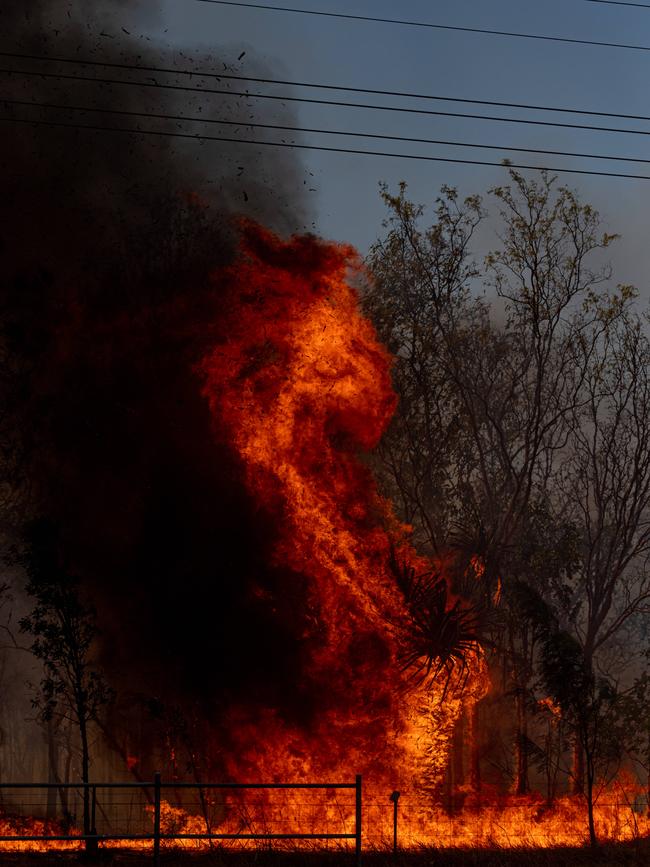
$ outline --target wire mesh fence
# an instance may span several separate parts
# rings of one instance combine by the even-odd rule
[[[263,842],[277,846],[301,843],[344,844],[354,851],[358,863],[361,856],[362,822],[362,778],[357,776],[354,782],[260,784],[163,782],[157,773],[152,781],[121,783],[0,783],[0,848],[57,850],[129,847],[151,850],[154,864],[159,864],[161,848],[198,848],[220,844],[251,846]]]
[[[21,848],[47,851],[104,848],[127,848],[151,852],[155,864],[167,848],[201,850],[207,847],[333,849],[349,851],[360,861],[362,847],[381,850],[413,847],[536,848],[583,845],[589,840],[587,806],[584,799],[560,798],[550,805],[533,796],[513,802],[467,801],[455,809],[394,791],[380,797],[376,789],[368,790],[362,805],[362,779],[341,783],[256,784],[167,782],[156,775],[152,781],[121,783],[58,784],[54,783],[0,783],[0,851]],[[601,840],[621,841],[650,836],[648,801],[625,793],[614,799],[610,794],[595,804],[594,819]]]
[[[366,799],[363,806],[363,846],[370,849],[418,848],[424,846],[439,848],[537,848],[580,847],[589,843],[588,805],[585,798],[573,796],[560,797],[549,803],[537,796],[477,800],[456,808],[439,803],[425,804],[422,798],[400,797],[399,793],[393,793],[382,800]],[[647,798],[623,795],[614,799],[609,792],[607,797],[596,801],[594,808],[594,824],[600,841],[617,842],[630,841],[650,836],[650,817]]]

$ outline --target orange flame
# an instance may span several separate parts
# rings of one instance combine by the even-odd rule
[[[442,683],[413,691],[398,661],[398,632],[406,623],[405,605],[389,567],[391,543],[385,524],[397,525],[357,453],[375,446],[391,417],[396,401],[390,382],[390,359],[367,320],[360,314],[357,295],[345,278],[359,267],[354,250],[301,237],[284,242],[257,226],[247,223],[244,230],[245,259],[216,278],[228,298],[227,338],[204,360],[205,392],[214,416],[244,462],[247,484],[262,505],[282,518],[274,556],[307,582],[310,616],[304,637],[303,678],[322,690],[321,708],[309,731],[287,725],[277,708],[240,708],[232,712],[236,752],[228,768],[233,777],[299,781],[347,778],[359,771],[382,793],[419,784],[434,788],[442,783],[451,730],[462,706],[457,692],[441,704]],[[467,686],[468,693],[483,693],[485,676],[477,648]],[[401,529],[400,556],[420,570],[431,568],[408,545]]]
[[[289,721],[280,707],[260,706],[255,700],[230,710],[231,749],[226,761],[228,775],[239,782],[347,782],[358,772],[364,775],[364,837],[367,845],[386,846],[392,842],[393,790],[399,790],[399,841],[401,845],[549,846],[582,844],[587,837],[586,806],[580,799],[562,798],[550,807],[538,796],[492,798],[489,805],[468,797],[465,809],[452,815],[438,806],[454,724],[463,709],[475,703],[488,689],[486,667],[478,647],[468,655],[468,676],[455,671],[450,688],[434,680],[415,688],[400,663],[400,642],[409,622],[407,608],[390,567],[392,550],[419,574],[433,566],[417,555],[358,455],[378,443],[397,402],[390,383],[390,359],[359,310],[357,295],[347,280],[360,266],[353,248],[328,244],[306,237],[284,242],[255,224],[243,225],[243,258],[213,278],[224,299],[225,325],[215,348],[202,362],[206,396],[218,430],[241,459],[247,485],[261,507],[277,519],[274,559],[289,568],[306,593],[298,690],[319,694],[318,706],[307,725]],[[241,796],[203,803],[210,819],[165,802],[161,808],[162,830],[167,834],[321,832],[349,833],[354,828],[354,802],[331,789],[310,803],[295,801],[295,792],[257,793],[254,803]],[[626,840],[650,833],[647,811],[639,810],[638,785],[617,783],[618,789],[603,790],[594,814],[601,839]],[[0,843],[2,850],[78,848],[83,844],[43,844]],[[0,819],[0,835],[25,833],[30,822]],[[198,840],[172,840],[163,845],[200,849],[209,844]],[[476,557],[471,563],[479,581],[485,565]],[[36,834],[51,826],[31,819]],[[273,605],[273,599],[260,589],[259,597]],[[551,714],[557,713],[549,699],[544,701]],[[150,848],[143,841],[132,848]]]

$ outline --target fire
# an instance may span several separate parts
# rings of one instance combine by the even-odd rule
[[[50,820],[45,820],[9,815],[0,816],[0,837],[43,836],[73,836],[81,833],[75,829],[69,830],[60,823]],[[83,848],[83,844],[79,841],[52,840],[45,843],[33,841],[10,840],[0,842],[0,851],[9,851],[13,852],[26,851],[75,851]]]
[[[203,362],[205,393],[216,421],[244,463],[247,484],[261,506],[280,517],[274,559],[289,568],[306,587],[308,614],[303,636],[302,683],[295,686],[322,692],[322,702],[309,726],[301,729],[285,721],[280,708],[252,706],[232,709],[233,744],[227,770],[233,779],[310,780],[349,779],[357,771],[365,775],[368,797],[383,799],[390,790],[438,789],[442,784],[452,728],[461,710],[461,690],[452,688],[442,703],[443,683],[432,682],[414,689],[399,660],[399,643],[409,624],[404,600],[390,571],[391,545],[396,545],[401,559],[420,572],[432,568],[412,550],[358,455],[376,444],[392,415],[396,400],[390,382],[390,359],[377,340],[371,324],[360,314],[357,295],[347,279],[359,266],[353,249],[300,237],[284,242],[257,226],[245,224],[243,260],[215,278],[227,298],[226,337]],[[485,674],[478,647],[470,659],[464,702],[485,692]]]
[[[240,460],[245,481],[261,512],[272,517],[276,531],[273,550],[274,565],[292,575],[303,610],[292,612],[301,629],[296,698],[310,696],[315,703],[299,718],[279,706],[261,705],[255,697],[229,710],[229,745],[224,751],[227,777],[238,782],[348,782],[363,774],[363,835],[366,846],[388,846],[393,840],[393,809],[397,810],[400,845],[538,846],[579,845],[587,838],[586,804],[579,798],[563,798],[548,806],[540,796],[514,797],[465,792],[464,810],[446,811],[440,804],[454,724],[488,691],[487,669],[479,646],[466,647],[464,666],[428,667],[426,677],[416,678],[405,668],[403,646],[411,628],[409,604],[395,576],[396,561],[412,576],[444,572],[444,564],[432,564],[415,553],[388,503],[381,498],[361,455],[378,442],[397,404],[390,380],[391,360],[362,313],[351,281],[361,266],[353,249],[300,236],[285,242],[255,224],[242,225],[243,253],[234,265],[214,275],[215,289],[223,299],[224,313],[212,351],[202,360],[200,371],[216,431]],[[203,798],[202,815],[165,801],[161,806],[161,830],[166,835],[353,832],[355,809],[353,793],[326,789],[315,798],[282,789]],[[626,840],[650,833],[648,814],[636,809],[639,792],[633,784],[602,791],[594,814],[601,839]],[[36,820],[5,820],[0,820],[0,835],[56,833],[55,826]],[[80,848],[82,842],[64,843],[0,843],[1,849]],[[253,593],[273,610],[284,603],[260,585]],[[202,840],[170,839],[163,845],[193,848],[209,845]],[[470,564],[479,581],[485,566],[477,556]],[[463,604],[447,593],[449,612]],[[543,702],[552,716],[560,713],[549,698]],[[398,804],[390,800],[390,792],[401,792]],[[139,841],[132,846],[147,849],[152,843]]]
[[[302,237],[284,242],[254,223],[243,226],[243,256],[233,267],[214,277],[227,306],[225,333],[202,365],[206,394],[216,425],[242,460],[247,485],[261,507],[277,517],[276,563],[290,568],[306,591],[308,614],[305,623],[298,691],[320,691],[321,699],[307,726],[288,721],[282,708],[252,704],[231,709],[227,772],[233,780],[294,781],[346,780],[358,771],[364,775],[364,802],[368,804],[365,839],[386,845],[392,834],[391,790],[405,793],[399,804],[400,838],[403,844],[504,845],[574,845],[586,839],[586,808],[582,802],[566,798],[549,807],[539,798],[494,798],[492,806],[479,805],[475,793],[469,793],[463,813],[452,817],[439,806],[453,727],[463,709],[470,710],[490,686],[479,646],[467,651],[465,670],[453,669],[450,689],[442,671],[416,686],[401,663],[400,644],[410,628],[406,601],[389,566],[395,545],[400,559],[414,575],[432,569],[409,545],[406,528],[399,526],[388,503],[382,500],[358,453],[375,446],[389,421],[396,401],[390,382],[391,360],[359,309],[358,298],[349,281],[360,268],[354,249]],[[595,813],[603,838],[626,839],[648,826],[617,798],[613,807],[605,795]],[[302,812],[303,831],[330,825],[334,815],[349,831],[352,809],[328,804]],[[276,810],[275,832],[295,829],[296,813],[289,804]],[[470,563],[479,581],[485,568],[476,556]],[[259,822],[270,805],[267,799],[252,817]]]
[[[538,702],[540,708],[545,708],[553,717],[557,719],[561,719],[562,714],[561,709],[551,698],[547,696]]]
[[[412,795],[399,799],[398,840],[401,847],[437,846],[506,848],[515,847],[552,848],[562,846],[573,847],[583,845],[587,839],[586,805],[577,798],[564,797],[549,806],[538,796],[503,799],[452,815],[439,808],[424,805],[421,799]],[[347,801],[339,799],[332,791],[308,812],[303,804],[290,800],[250,805],[230,804],[225,811],[223,803],[219,805],[220,822],[207,821],[205,815],[189,812],[166,801],[161,802],[161,832],[168,837],[160,842],[163,849],[203,850],[211,844],[205,839],[188,838],[179,835],[270,833],[308,831],[312,821],[314,831],[343,833],[353,830],[353,813]],[[595,823],[599,840],[615,842],[633,841],[650,835],[650,818],[634,804],[639,794],[635,788],[617,785],[602,793],[602,803],[595,807]],[[376,803],[365,809],[363,828],[364,847],[380,849],[392,846],[393,833],[392,822],[393,805],[386,796],[383,804]],[[0,836],[56,836],[64,833],[80,836],[79,829],[68,831],[56,822],[16,817],[0,818]],[[0,852],[80,852],[85,848],[82,839],[41,841],[0,840]],[[102,840],[100,835],[99,848],[151,851],[151,840]],[[265,842],[230,839],[226,845],[241,848],[268,847]],[[274,846],[296,848],[296,843],[275,840]],[[327,846],[348,847],[349,841],[332,841]],[[150,835],[154,824],[150,811],[150,822],[143,832]],[[324,844],[311,841],[300,845],[312,848]]]

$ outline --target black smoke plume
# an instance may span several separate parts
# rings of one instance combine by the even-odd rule
[[[176,728],[185,732],[197,717],[209,727],[232,698],[252,690],[275,701],[291,681],[294,634],[272,622],[250,591],[253,577],[277,592],[290,594],[288,576],[269,571],[266,564],[271,519],[254,513],[227,448],[218,446],[194,367],[209,347],[220,308],[209,274],[234,256],[233,218],[241,212],[283,232],[303,230],[307,221],[302,170],[292,156],[269,148],[189,142],[180,139],[21,122],[33,119],[49,123],[127,126],[174,132],[177,122],[7,104],[2,109],[0,145],[3,185],[0,212],[2,382],[3,520],[5,536],[12,543],[34,516],[50,521],[58,530],[62,561],[77,574],[98,610],[104,666],[118,691],[125,719],[135,711],[168,722],[176,714]],[[79,3],[30,2],[0,13],[1,44],[6,51],[153,66],[224,70],[240,51],[178,56],[121,27],[121,14],[134,3]],[[35,71],[188,84],[188,77],[4,58],[3,95],[6,100],[157,113],[260,119],[258,107],[240,99],[20,74]],[[109,735],[119,746],[121,734],[114,729]],[[200,73],[190,81],[201,86]]]

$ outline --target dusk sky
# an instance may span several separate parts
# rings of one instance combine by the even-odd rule
[[[150,20],[139,30],[142,35],[187,50],[202,48],[233,63],[245,49],[239,68],[245,76],[265,67],[270,77],[309,82],[650,116],[647,92],[650,52],[522,39],[217,5],[199,0],[166,0],[161,4],[157,30]],[[443,183],[457,186],[462,194],[482,192],[505,179],[502,169],[302,150],[298,156],[311,173],[315,230],[327,237],[353,242],[364,252],[380,231],[384,210],[377,191],[382,179],[394,188],[401,179],[407,182],[415,200],[429,202]],[[575,0],[549,0],[543,3],[498,0],[488,3],[471,0],[435,4],[414,0],[402,5],[381,0],[338,3],[331,0],[304,0],[300,8],[591,40],[650,46],[650,9]],[[648,157],[647,136],[621,134],[454,118],[432,117],[329,106],[294,104],[300,126],[609,155]],[[650,181],[561,174],[561,180],[576,188],[601,211],[608,228],[625,236],[612,253],[617,279],[643,286],[650,261],[646,243]],[[504,148],[497,151],[308,134],[302,138],[306,143],[495,161],[509,156],[513,162],[650,175],[650,165],[517,153]],[[271,92],[465,112],[493,114],[650,130],[650,123],[404,99],[276,87]],[[129,9],[124,12],[125,29],[139,28]],[[254,160],[256,148],[250,145],[243,152]],[[210,144],[217,158],[220,144]]]
[[[161,63],[214,73],[224,71],[224,62],[238,74],[290,81],[650,117],[647,88],[650,53],[650,7],[597,0],[548,0],[544,2],[457,0],[453,3],[408,2],[311,0],[287,5],[311,11],[399,19],[425,23],[636,46],[620,48],[484,34],[223,5],[207,0],[149,0],[88,8],[97,13],[93,59],[122,48],[131,59],[134,44],[158,49]],[[323,129],[329,133],[297,133],[259,129],[190,125],[186,132],[338,147],[501,163],[504,157],[521,164],[650,176],[650,163],[516,152],[513,147],[648,159],[650,120],[538,111],[247,82],[216,83],[251,93],[247,99],[173,93],[174,113],[222,118]],[[442,184],[456,186],[462,195],[480,193],[508,179],[502,168],[300,149],[282,152],[283,159],[301,167],[297,183],[306,196],[309,215],[297,219],[296,228],[354,244],[364,253],[380,233],[385,211],[377,190],[383,180],[394,190],[403,179],[416,202],[433,202]],[[562,173],[560,178],[601,211],[606,229],[623,234],[623,240],[610,251],[617,281],[644,286],[650,262],[646,237],[649,181]],[[642,131],[633,134],[313,104],[254,99],[255,92],[302,97],[606,127]],[[218,179],[231,146],[214,142],[173,142],[173,146],[199,158]],[[335,131],[391,135],[496,146],[495,150],[333,135]],[[252,169],[271,156],[272,148],[241,144],[234,158]],[[52,32],[65,33],[67,3],[50,17]],[[494,232],[487,225],[478,242],[477,256],[495,245]],[[196,77],[191,86],[215,87],[214,79]],[[138,100],[147,103],[147,92],[138,88]],[[94,92],[81,86],[84,100]],[[242,209],[250,208],[242,192]]]

